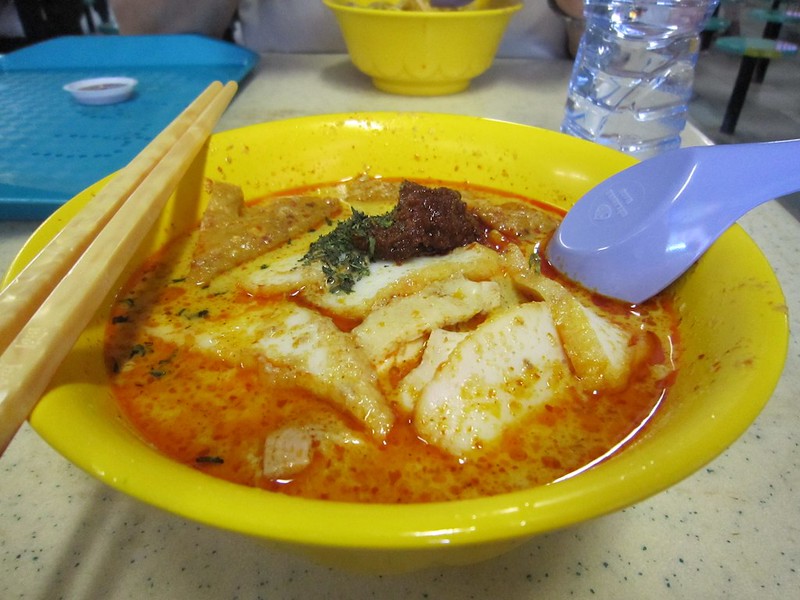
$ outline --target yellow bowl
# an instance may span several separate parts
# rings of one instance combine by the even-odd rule
[[[467,88],[471,80],[486,71],[491,65],[505,30],[514,13],[523,6],[518,0],[492,0],[489,4],[494,8],[466,11],[415,12],[369,8],[344,0],[322,0],[336,17],[353,64],[361,71],[371,77],[376,88],[390,93],[408,95],[441,95],[457,93]],[[362,0],[357,4],[367,4]]]
[[[495,556],[536,535],[615,511],[669,487],[717,456],[749,426],[768,399],[781,373],[788,344],[787,314],[779,284],[762,254],[743,230],[734,225],[672,289],[680,315],[681,366],[672,391],[652,424],[623,452],[573,478],[523,491],[473,500],[411,505],[367,505],[300,499],[225,482],[169,460],[142,442],[122,419],[109,392],[100,348],[111,299],[105,303],[60,369],[50,389],[31,415],[32,426],[58,451],[99,480],[145,502],[208,525],[235,531],[304,553],[325,564],[370,572],[395,572],[437,565],[464,564]],[[567,207],[595,183],[634,162],[630,158],[609,149],[557,133],[514,124],[469,117],[406,113],[376,113],[311,117],[268,123],[216,134],[181,183],[155,227],[133,259],[133,266],[165,241],[194,222],[200,213],[204,175],[241,184],[248,199],[310,183],[338,181],[364,172],[391,177],[430,178],[488,186]],[[8,273],[6,282],[101,188],[101,181],[66,204],[31,237]]]

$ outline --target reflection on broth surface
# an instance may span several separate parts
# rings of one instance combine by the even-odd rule
[[[362,178],[345,183],[276,195],[245,206],[236,186],[209,182],[211,199],[200,227],[174,240],[139,268],[119,294],[107,331],[106,354],[119,406],[141,436],[170,457],[193,467],[235,482],[307,497],[365,502],[427,502],[497,494],[555,481],[605,456],[642,427],[664,397],[675,370],[675,318],[666,296],[635,307],[595,297],[558,278],[537,254],[561,216],[534,201],[452,183],[445,189],[429,189],[407,182]],[[410,259],[404,246],[402,262],[377,260],[383,239],[390,257],[399,236],[416,249]],[[442,194],[454,208],[443,211]]]

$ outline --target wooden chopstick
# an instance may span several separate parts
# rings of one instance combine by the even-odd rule
[[[44,251],[2,293],[3,304],[4,322],[9,319],[14,325],[4,327],[13,340],[0,349],[0,454],[4,451],[45,390],[55,372],[95,313],[126,265],[141,240],[151,228],[177,184],[197,154],[236,92],[236,82],[230,82],[224,86],[214,83],[157,138],[156,148],[152,143],[128,166],[116,177],[124,180],[117,185],[109,184],[111,191],[95,203],[75,228],[65,228],[54,250]],[[106,225],[95,229],[89,221],[94,218],[105,219]],[[56,259],[61,248],[67,249],[72,256],[67,260]],[[35,302],[21,293],[26,289],[34,290]]]

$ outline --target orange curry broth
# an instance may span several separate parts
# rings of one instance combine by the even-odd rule
[[[232,482],[305,497],[361,502],[406,503],[450,500],[498,494],[553,482],[619,450],[618,446],[644,427],[665,397],[674,375],[676,320],[668,297],[659,297],[635,308],[595,296],[590,299],[608,313],[620,315],[633,310],[659,332],[650,335],[649,354],[638,366],[625,390],[617,393],[577,394],[537,407],[507,430],[500,441],[461,460],[421,440],[408,417],[399,417],[385,442],[331,447],[327,456],[317,451],[309,467],[285,481],[266,478],[260,469],[265,435],[300,414],[334,414],[360,432],[363,426],[325,401],[285,381],[272,380],[257,364],[232,366],[212,356],[145,335],[137,326],[148,322],[145,306],[155,302],[164,310],[198,312],[198,305],[186,305],[187,290],[175,276],[174,265],[191,245],[190,234],[178,237],[148,260],[136,271],[120,292],[106,331],[106,353],[114,394],[123,414],[146,442],[178,462]],[[270,298],[255,298],[240,290],[204,298],[203,309],[222,323],[232,306],[270,302]],[[648,367],[661,364],[670,375],[654,379]],[[120,370],[121,364],[136,353],[145,357]],[[545,275],[558,278],[543,262]],[[492,190],[494,195],[508,201],[510,196]],[[582,293],[568,282],[560,281],[576,293]]]

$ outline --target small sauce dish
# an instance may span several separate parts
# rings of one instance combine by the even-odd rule
[[[76,81],[65,85],[63,89],[72,94],[75,100],[81,104],[96,105],[112,104],[122,102],[130,98],[138,81],[132,78],[124,77],[100,77]]]

